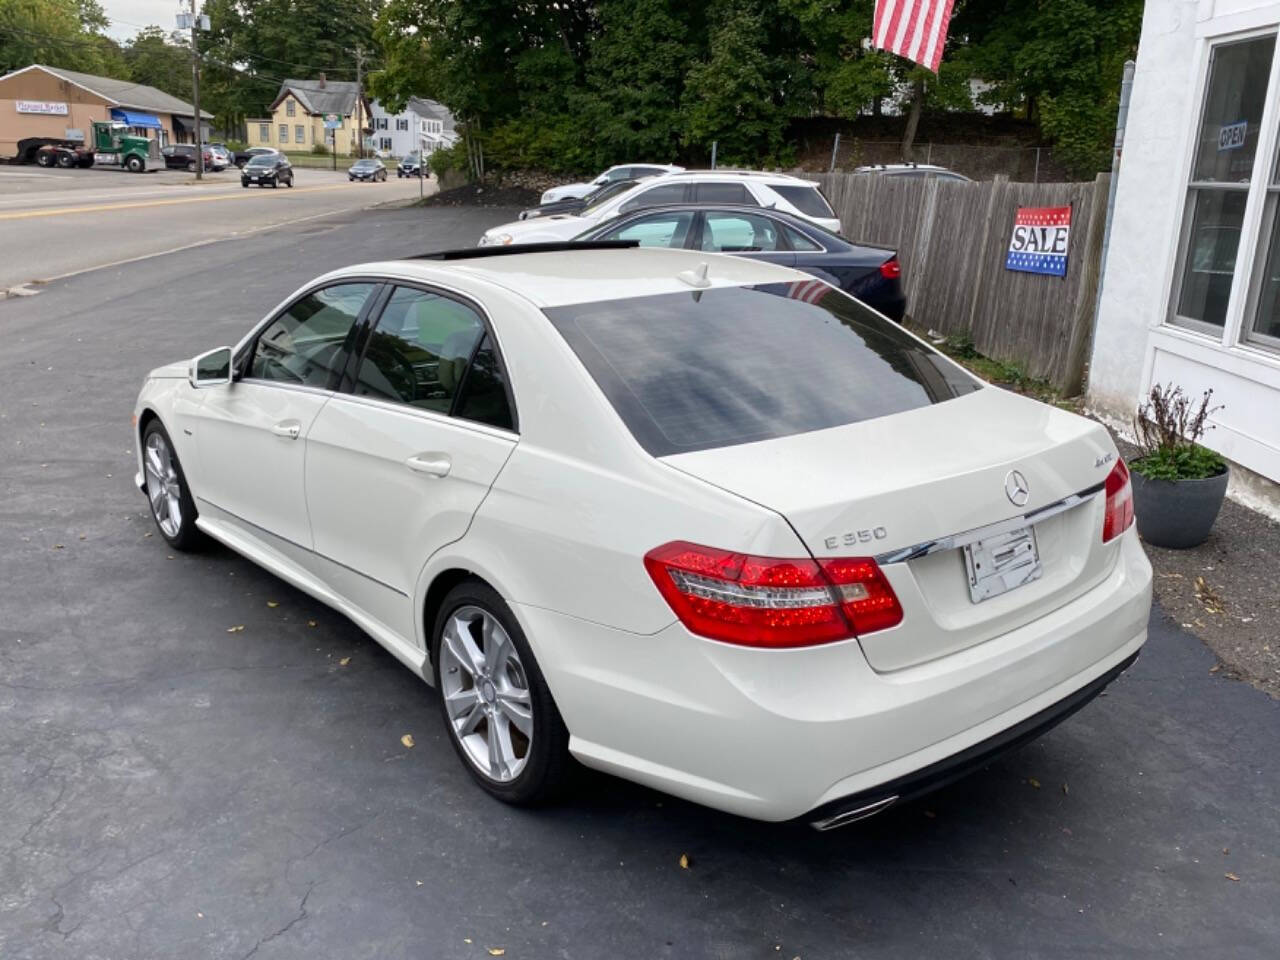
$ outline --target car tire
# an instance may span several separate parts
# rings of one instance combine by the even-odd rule
[[[556,798],[570,774],[569,734],[526,638],[507,604],[491,586],[478,580],[467,580],[450,590],[439,607],[432,629],[432,660],[441,713],[451,742],[464,766],[483,790],[505,803],[533,806]],[[527,724],[528,736],[516,725]],[[469,633],[470,645],[466,643],[462,631]],[[486,643],[495,643],[493,651],[486,650]]]
[[[69,153],[60,153],[57,158],[57,163],[60,168],[69,169],[75,165],[75,159]]]
[[[126,159],[125,164],[126,169],[132,173],[140,173],[144,171],[145,165],[142,159],[135,155],[131,155]]]
[[[242,187],[247,189],[249,185],[247,182],[242,181]]]
[[[277,189],[279,187],[279,183],[278,180],[274,180],[270,183],[273,189]]]
[[[52,167],[55,163],[55,159],[51,151],[38,151],[36,154],[36,162],[38,166],[47,168]]]
[[[148,423],[142,434],[142,445],[146,493],[153,520],[165,541],[174,549],[188,551],[197,548],[204,537],[196,525],[197,512],[186,477],[168,434],[159,419],[155,418]]]

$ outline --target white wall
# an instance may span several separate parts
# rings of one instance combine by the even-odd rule
[[[374,146],[381,148],[382,138],[390,137],[392,142],[391,153],[396,157],[402,157],[417,148],[417,134],[418,115],[406,109],[402,114],[388,114],[379,102],[373,101],[370,108],[371,126],[377,127],[380,119],[385,120],[387,129],[374,129],[371,135]],[[408,130],[397,130],[397,120],[407,120]]]
[[[1280,355],[1240,346],[1228,333],[1226,342],[1167,324],[1192,149],[1211,40],[1280,22],[1280,4],[1272,0],[1147,0],[1090,366],[1088,406],[1121,427],[1130,422],[1138,402],[1154,382],[1177,383],[1193,394],[1210,387],[1224,408],[1211,419],[1215,426],[1204,441],[1237,464],[1280,484]],[[1280,486],[1232,483],[1239,498],[1280,515]],[[1252,245],[1241,244],[1237,274],[1251,261]]]

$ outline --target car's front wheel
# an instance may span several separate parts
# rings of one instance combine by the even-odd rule
[[[190,550],[198,544],[201,535],[195,524],[197,513],[185,476],[168,434],[158,419],[153,419],[148,424],[142,436],[144,473],[147,496],[153,517],[162,535],[169,544],[178,550]]]
[[[452,589],[441,606],[434,625],[432,656],[442,712],[455,749],[476,781],[491,795],[510,804],[533,804],[553,798],[566,779],[570,766],[567,730],[527,642],[507,604],[491,587],[478,581],[467,581]]]

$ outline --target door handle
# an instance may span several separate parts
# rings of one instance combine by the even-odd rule
[[[289,439],[296,439],[299,437],[301,428],[300,422],[296,420],[287,420],[274,424],[271,428],[271,432],[277,436]]]
[[[445,453],[432,452],[419,454],[408,458],[405,462],[407,467],[412,471],[442,478],[448,475],[451,469],[451,458]]]

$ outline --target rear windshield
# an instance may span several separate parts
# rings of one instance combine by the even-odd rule
[[[915,340],[889,320],[818,281],[801,281],[570,305],[545,310],[639,442],[652,455],[661,456],[770,439],[872,419],[942,402],[981,388],[979,382],[944,357]]]
[[[770,188],[776,192],[803,214],[811,217],[832,218],[836,215],[816,186],[769,184]]]

